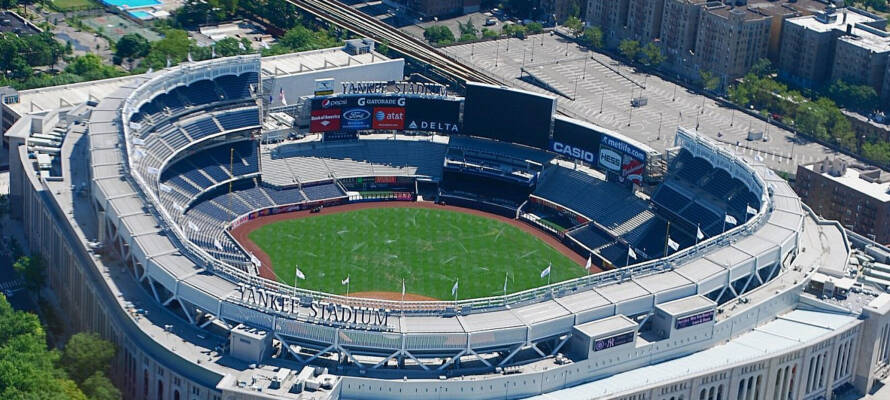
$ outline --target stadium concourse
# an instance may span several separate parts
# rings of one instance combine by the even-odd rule
[[[262,59],[257,55],[207,60],[128,78],[21,92],[2,109],[15,120],[4,135],[9,140],[12,216],[22,221],[30,249],[46,257],[48,281],[75,330],[94,330],[119,346],[110,374],[127,398],[227,400],[268,399],[612,398],[626,400],[816,399],[846,392],[868,393],[890,362],[890,294],[856,293],[850,241],[843,227],[812,214],[784,181],[759,161],[743,158],[691,130],[680,128],[666,154],[595,125],[554,115],[555,99],[529,92],[468,82],[457,96],[440,93],[391,93],[387,83],[404,77],[404,62],[379,55],[370,40],[353,40],[340,48]],[[340,296],[268,280],[256,273],[264,264],[233,239],[230,231],[260,217],[357,203],[433,201],[499,215],[541,230],[606,271],[504,295],[455,301],[401,301]],[[376,81],[362,92],[315,96],[314,88],[358,80]],[[284,136],[278,127],[286,120],[294,123]]]

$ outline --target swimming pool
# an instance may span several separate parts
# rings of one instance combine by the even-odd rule
[[[145,20],[153,18],[153,16],[149,13],[145,11],[140,10],[128,11],[130,10],[126,11],[133,17],[141,20]]]
[[[101,0],[105,3],[112,6],[119,7],[124,9],[131,8],[140,8],[161,5],[162,3],[157,0]]]

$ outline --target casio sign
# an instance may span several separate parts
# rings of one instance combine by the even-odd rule
[[[552,149],[556,152],[571,157],[585,161],[589,163],[594,163],[596,159],[594,153],[580,148],[564,144],[560,142],[554,141],[552,145]]]
[[[366,110],[362,109],[353,109],[343,112],[343,118],[347,120],[354,121],[359,121],[368,119],[370,116],[370,112]]]
[[[614,171],[617,171],[621,169],[622,159],[621,155],[611,150],[604,148],[600,150],[599,159],[599,165]]]

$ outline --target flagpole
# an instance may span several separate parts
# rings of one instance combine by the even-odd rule
[[[350,297],[349,296],[351,281],[349,273],[347,276],[347,286],[346,297]]]
[[[723,226],[723,230],[722,228],[723,233],[725,233],[726,221],[726,213],[724,216]]]
[[[454,300],[456,303],[457,299],[457,293],[459,289],[459,279],[458,277],[455,285],[456,289],[454,291]]]
[[[503,290],[503,294],[505,298],[507,294],[507,286],[508,278],[508,274],[509,273],[505,272],[505,280]]]
[[[664,251],[664,255],[666,258],[669,254],[668,253],[668,240],[669,242],[670,221],[667,222],[666,233],[666,237]]]
[[[696,237],[695,244],[696,248],[699,240],[700,224],[701,223],[697,224],[697,229],[695,237]]]
[[[294,280],[294,287],[293,294],[295,298],[296,296],[298,276],[298,273],[299,269],[298,265],[299,264],[295,265]]]

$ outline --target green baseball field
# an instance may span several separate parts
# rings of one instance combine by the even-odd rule
[[[403,278],[408,293],[435,299],[452,299],[451,289],[458,280],[457,298],[462,299],[502,295],[506,276],[508,293],[545,285],[549,279],[540,275],[552,262],[550,280],[555,283],[587,274],[584,268],[537,237],[505,222],[468,213],[424,208],[369,208],[274,222],[264,225],[249,233],[248,238],[271,258],[272,268],[281,281],[291,284],[297,279],[299,287],[345,295],[348,287],[341,282],[349,276],[349,293],[390,293],[400,297]],[[304,280],[295,278],[295,265],[305,276]]]

